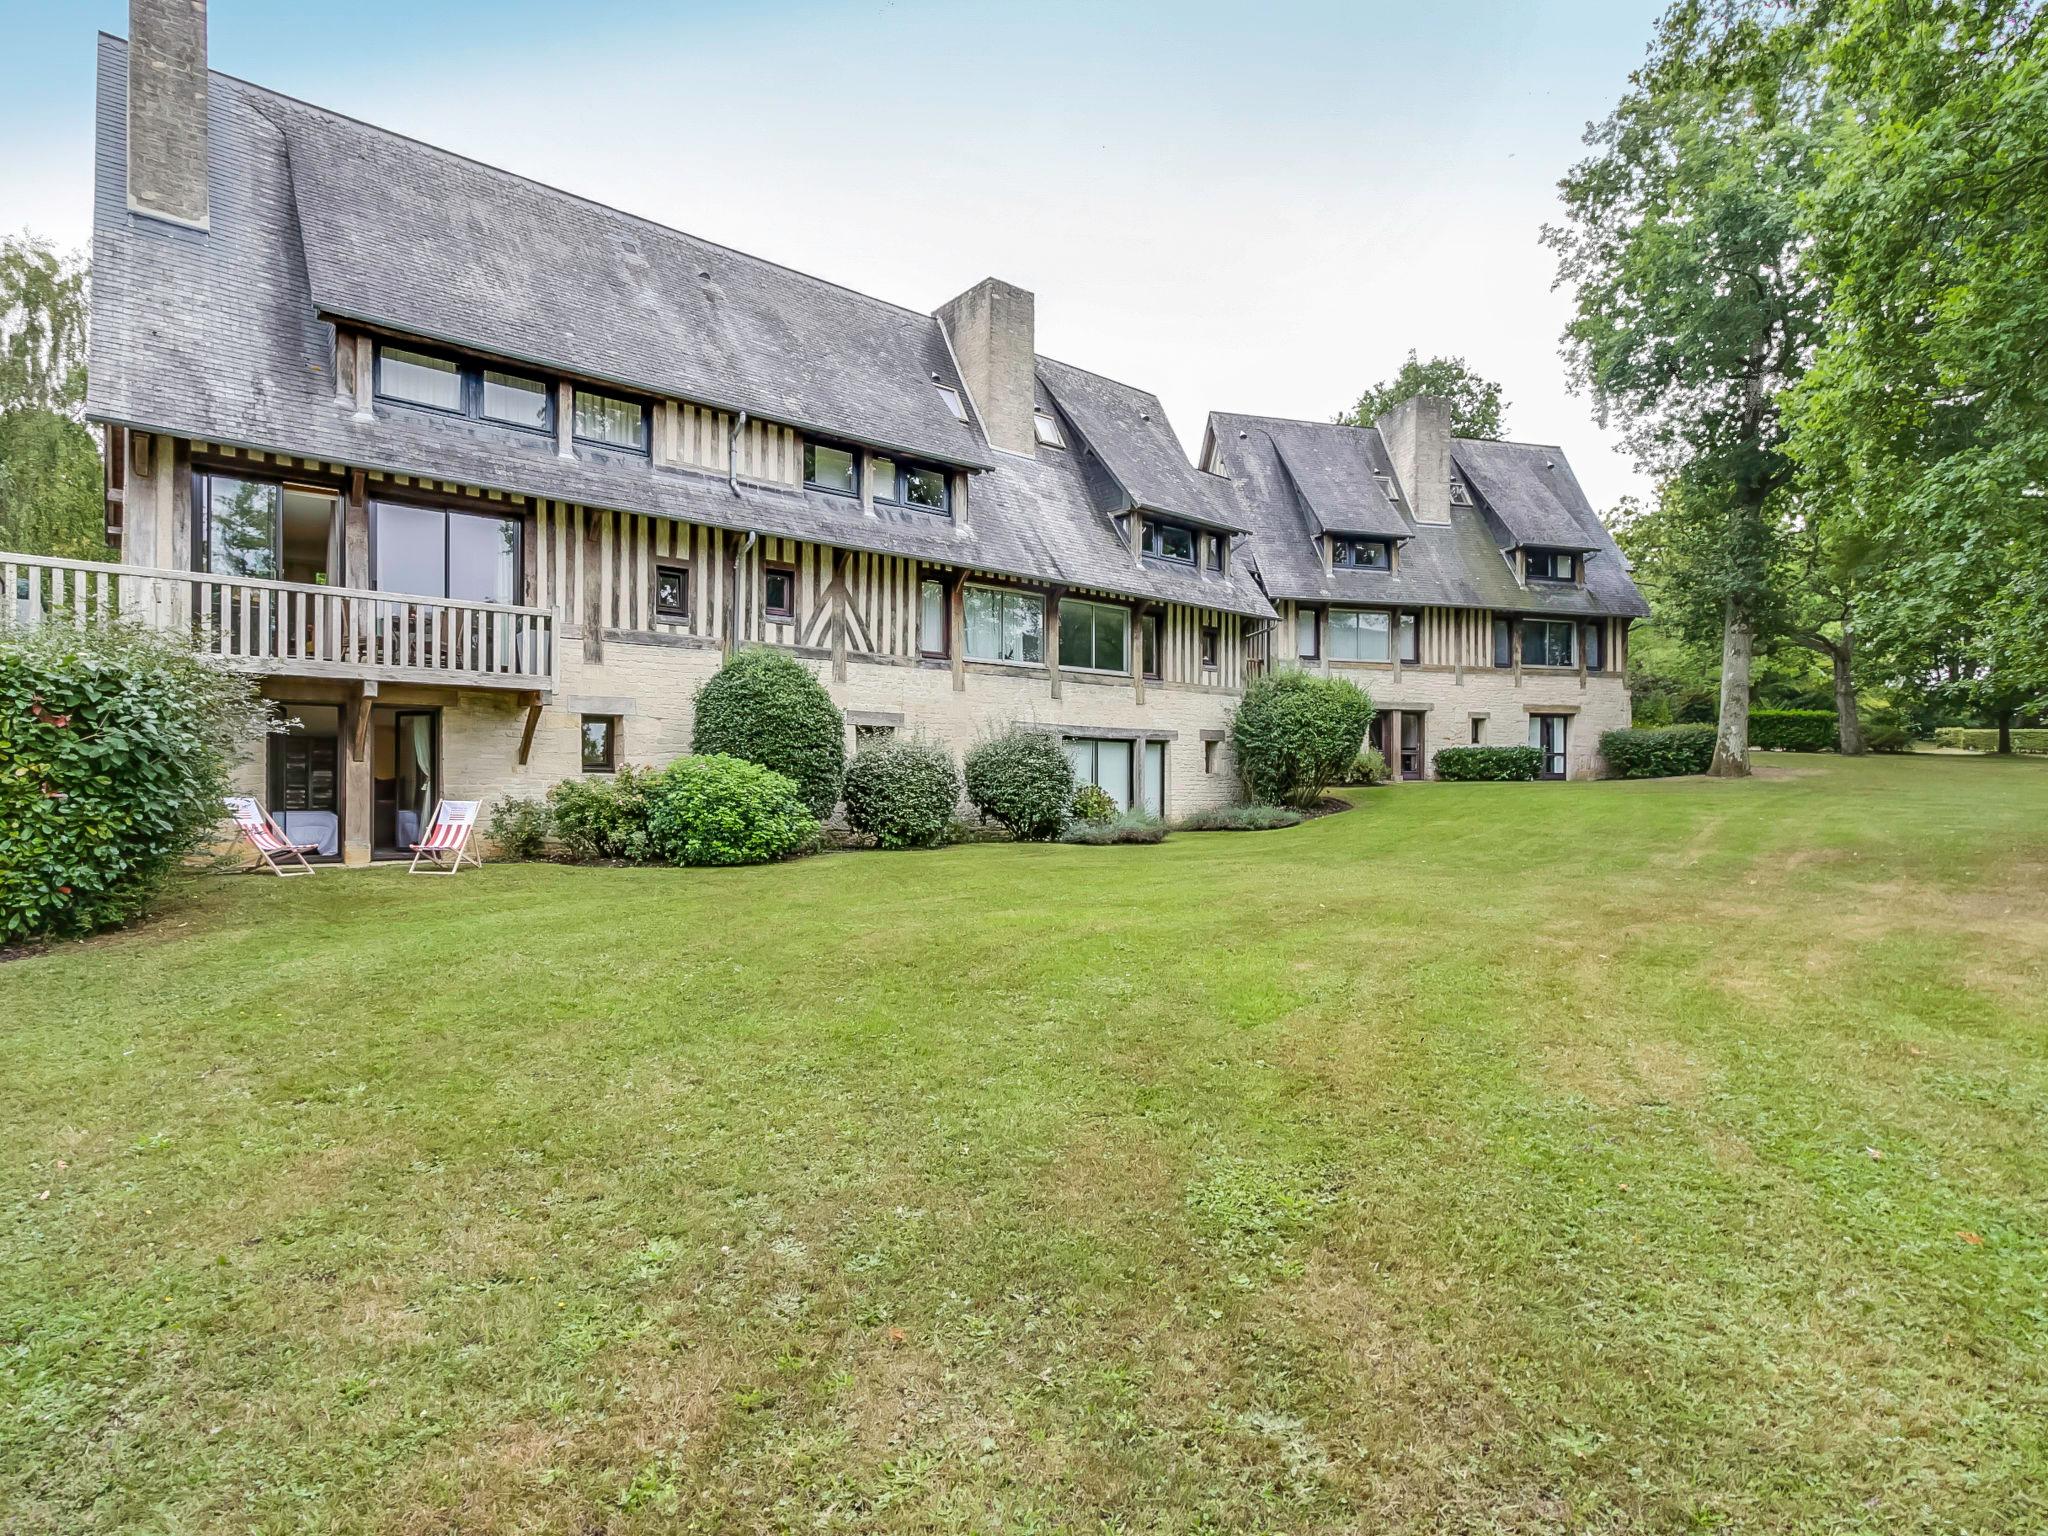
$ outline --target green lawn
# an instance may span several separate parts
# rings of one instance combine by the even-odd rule
[[[2048,762],[1777,757],[1750,783],[1411,786],[1363,793],[1354,812],[1275,833],[1182,835],[1157,848],[969,847],[718,873],[498,867],[444,881],[377,872],[195,881],[147,929],[0,966],[0,1531],[2022,1531],[2048,1523]]]

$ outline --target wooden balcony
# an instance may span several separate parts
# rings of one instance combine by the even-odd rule
[[[198,649],[229,664],[267,675],[423,683],[547,692],[554,686],[554,613],[544,609],[0,552],[0,628],[57,623],[79,625],[120,620],[190,636]]]

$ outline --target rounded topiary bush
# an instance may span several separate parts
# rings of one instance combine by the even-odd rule
[[[855,830],[873,836],[881,847],[890,849],[932,847],[946,841],[960,793],[960,778],[946,749],[924,741],[890,741],[871,745],[858,752],[846,769],[843,790],[847,822]]]
[[[177,640],[117,626],[63,627],[53,624],[0,639],[0,942],[82,934],[124,921],[145,909],[182,857],[212,840],[224,814],[221,798],[230,791],[230,768],[263,717],[253,681],[205,660]]]
[[[685,866],[719,866],[761,863],[784,858],[814,846],[821,828],[795,783],[783,774],[728,755],[704,755],[679,758],[645,780],[650,852],[662,861]]]
[[[1095,785],[1082,785],[1075,791],[1072,808],[1075,819],[1086,824],[1101,825],[1115,820],[1117,813],[1115,802],[1106,791]]]
[[[770,769],[795,782],[814,817],[825,818],[838,802],[845,765],[844,721],[823,687],[807,668],[791,657],[766,647],[740,651],[699,688],[695,696],[692,750],[695,754],[732,756]]]
[[[984,818],[1000,822],[1021,840],[1048,840],[1058,836],[1069,818],[1075,786],[1072,766],[1056,737],[1044,732],[1015,729],[976,744],[965,756],[966,796]]]
[[[1376,710],[1365,691],[1347,679],[1288,670],[1258,678],[1250,684],[1232,722],[1232,742],[1240,773],[1252,800],[1276,804],[1313,807],[1327,788],[1351,771]]]

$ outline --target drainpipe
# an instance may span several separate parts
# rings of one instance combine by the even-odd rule
[[[749,412],[743,409],[737,415],[729,442],[729,486],[735,497],[740,494],[737,479],[738,452],[740,439],[749,418]],[[756,536],[750,533],[750,540]]]
[[[727,576],[728,601],[724,640],[724,653],[729,659],[737,650],[741,600],[738,585],[738,573],[747,553],[759,542],[759,531],[749,529],[743,542],[734,552],[730,561]]]

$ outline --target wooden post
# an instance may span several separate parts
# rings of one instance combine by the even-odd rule
[[[557,454],[561,459],[574,459],[573,433],[574,388],[567,380],[559,380],[556,386],[556,422]]]
[[[374,343],[369,336],[358,333],[355,338],[355,408],[353,419],[361,423],[369,423],[375,420],[372,402],[374,375]]]
[[[361,590],[371,587],[366,475],[361,469],[350,473],[343,510],[343,585]]]
[[[845,575],[847,552],[836,547],[833,551],[833,574],[831,586],[833,649],[833,677],[835,682],[844,683],[847,679],[847,666],[849,621],[847,615],[847,589]]]
[[[1511,616],[1507,619],[1510,635],[1514,686],[1520,687],[1522,678],[1522,637],[1521,624],[1518,618]]]
[[[1138,603],[1132,607],[1132,621],[1133,633],[1129,636],[1130,650],[1130,665],[1134,694],[1134,702],[1141,707],[1146,701],[1142,637],[1143,621],[1150,608],[1150,604]]]
[[[1059,700],[1062,695],[1062,686],[1060,646],[1060,611],[1064,590],[1061,586],[1048,589],[1046,608],[1046,656],[1051,700]]]
[[[603,661],[604,587],[606,572],[598,524],[598,516],[609,517],[607,513],[585,516],[583,523],[582,591],[581,596],[583,657],[587,663],[597,664]]]
[[[954,692],[964,692],[966,687],[965,673],[964,573],[955,572],[949,597],[949,614],[950,646]]]

